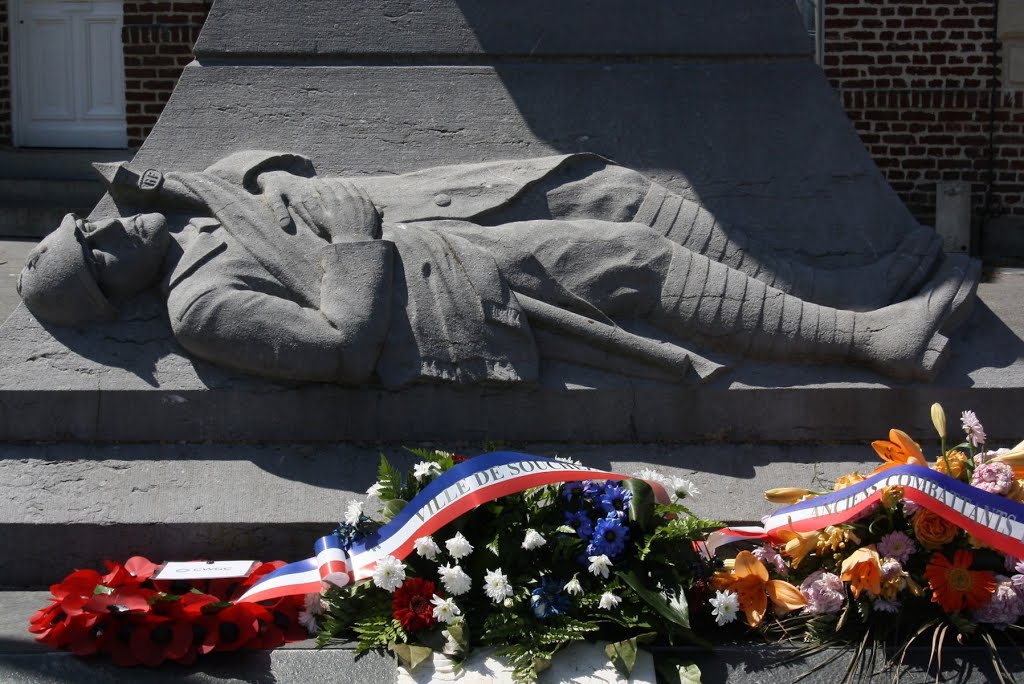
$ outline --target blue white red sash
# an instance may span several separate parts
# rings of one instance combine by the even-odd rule
[[[622,480],[631,477],[563,461],[513,452],[497,452],[473,458],[446,471],[431,482],[388,523],[372,536],[355,542],[349,550],[342,549],[334,534],[322,538],[315,543],[316,556],[281,568],[261,580],[240,598],[238,602],[256,602],[288,595],[320,592],[324,581],[340,586],[370,577],[380,559],[387,555],[402,560],[412,551],[416,539],[432,534],[453,520],[479,505],[504,496],[547,484],[585,480]],[[667,503],[669,499],[664,487],[656,482],[649,481],[658,502]]]
[[[854,485],[780,509],[766,518],[763,527],[724,528],[709,535],[707,543],[711,555],[717,547],[737,541],[765,539],[774,543],[780,542],[779,531],[785,529],[800,532],[811,532],[857,519],[878,502],[884,489],[895,486],[903,487],[904,498],[929,510],[963,529],[989,546],[1017,558],[1024,558],[1024,504],[980,489],[923,466],[907,465],[887,469]]]

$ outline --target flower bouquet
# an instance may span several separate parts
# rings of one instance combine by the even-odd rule
[[[766,518],[764,528],[726,528],[708,536],[709,549],[737,541],[764,542],[750,550],[743,550],[712,578],[712,613],[720,626],[732,622],[742,613],[746,624],[776,638],[803,641],[805,654],[833,644],[853,647],[847,681],[888,647],[890,665],[901,661],[916,638],[929,635],[934,656],[952,636],[962,643],[974,637],[987,646],[1000,681],[1011,678],[996,642],[1024,629],[1020,624],[1024,608],[1024,478],[1024,441],[1011,450],[984,451],[985,433],[973,411],[961,414],[966,441],[947,449],[946,421],[941,406],[934,404],[931,415],[941,441],[939,453],[930,463],[917,443],[899,429],[871,445],[884,463],[866,477],[856,472],[838,478],[831,493],[784,487],[765,492],[771,502],[791,504]]]
[[[405,477],[382,456],[378,480],[367,493],[379,513],[370,517],[363,502],[353,503],[333,536],[344,553],[347,571],[328,578],[322,601],[320,644],[336,638],[357,640],[359,652],[389,648],[410,670],[440,651],[459,662],[476,646],[496,647],[518,681],[532,681],[562,647],[584,640],[606,639],[608,659],[628,675],[640,644],[656,641],[663,644],[700,643],[690,628],[687,592],[710,573],[694,542],[715,524],[693,516],[681,501],[696,491],[688,480],[668,480],[649,470],[632,478],[587,468],[578,463],[498,451],[468,460],[441,451],[415,451],[423,460]],[[692,665],[663,662],[659,667],[681,667],[693,673]]]
[[[106,561],[106,574],[90,569],[76,570],[61,582],[51,586],[52,602],[31,616],[29,629],[39,641],[55,648],[65,648],[78,656],[107,655],[115,665],[156,667],[167,661],[190,665],[200,655],[218,651],[274,648],[288,642],[309,638],[307,628],[301,624],[304,596],[286,596],[262,603],[233,603],[265,576],[284,566],[284,562],[255,563],[246,577],[184,581],[158,580],[154,575],[161,567],[138,555],[122,564]]]

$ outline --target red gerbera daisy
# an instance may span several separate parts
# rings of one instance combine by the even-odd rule
[[[996,586],[994,573],[990,571],[973,571],[969,569],[973,559],[973,554],[965,550],[956,550],[952,562],[940,553],[935,553],[925,570],[925,575],[933,592],[932,601],[940,604],[948,614],[966,609],[978,609],[989,602]]]
[[[398,620],[406,631],[413,632],[431,627],[436,624],[436,619],[433,615],[433,606],[430,601],[436,592],[436,587],[433,581],[416,578],[409,578],[395,591],[392,604],[394,617]]]

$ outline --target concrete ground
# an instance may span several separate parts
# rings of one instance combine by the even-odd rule
[[[21,301],[16,289],[17,279],[31,249],[38,243],[38,239],[22,239],[0,238],[0,322],[4,321],[14,310]]]

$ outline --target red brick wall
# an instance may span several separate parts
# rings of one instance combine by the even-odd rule
[[[978,222],[999,215],[1024,216],[1024,93],[1001,91],[998,57],[993,59],[994,0],[825,0],[824,70],[873,158],[913,213],[926,224],[934,220],[936,181],[966,181],[972,184],[973,215]]]
[[[165,1],[157,2],[125,2],[122,36],[124,45],[126,111],[129,145],[138,146],[143,142],[157,120],[183,69],[192,59],[192,50],[213,0]]]

